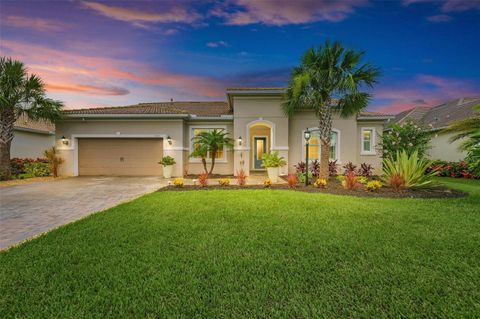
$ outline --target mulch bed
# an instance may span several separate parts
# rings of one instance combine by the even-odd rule
[[[289,188],[289,186],[284,184],[277,185],[273,185],[269,188],[265,188],[261,185],[247,185],[242,187],[235,185],[225,186],[213,185],[209,185],[205,187],[190,185],[186,185],[180,188],[171,185],[158,190],[159,192],[172,191],[191,191],[198,190],[202,191],[215,189],[218,190],[228,190],[263,189],[299,191],[310,193],[323,193],[341,195],[345,195],[361,197],[380,198],[459,198],[467,196],[467,193],[442,186],[438,186],[431,189],[411,190],[404,190],[397,192],[390,188],[384,187],[374,193],[363,189],[353,190],[346,190],[338,183],[329,183],[326,188],[317,188],[311,185],[307,187],[300,185],[294,188]]]

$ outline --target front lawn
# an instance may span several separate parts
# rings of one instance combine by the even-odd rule
[[[56,317],[67,318],[90,317],[182,317],[287,318],[322,317],[480,317],[480,181],[446,179],[448,184],[471,193],[470,197],[458,199],[373,199],[272,190],[160,192],[148,195],[51,232],[37,239],[0,254],[0,318],[19,317]]]

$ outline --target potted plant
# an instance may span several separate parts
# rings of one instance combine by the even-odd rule
[[[266,168],[267,170],[268,176],[272,183],[277,183],[279,174],[279,168],[287,164],[283,157],[279,156],[279,154],[276,150],[275,152],[267,153],[263,155],[262,162],[262,166]]]
[[[164,178],[171,178],[172,174],[173,165],[176,163],[174,158],[170,156],[164,156],[160,162],[158,163],[162,165],[163,165],[163,174]]]

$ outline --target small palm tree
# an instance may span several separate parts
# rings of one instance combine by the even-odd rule
[[[55,101],[46,97],[44,84],[40,78],[33,74],[27,74],[27,70],[22,62],[13,60],[9,58],[3,57],[0,60],[0,177],[8,179],[11,177],[10,162],[10,151],[11,143],[14,137],[14,125],[16,121],[20,116],[25,115],[32,120],[44,120],[53,122],[60,119],[63,103],[59,101]]]
[[[317,49],[311,47],[302,57],[300,66],[294,68],[283,105],[284,112],[290,116],[300,110],[310,109],[314,111],[319,123],[319,129],[321,144],[320,178],[327,178],[329,174],[328,168],[329,162],[332,125],[332,117],[334,112],[339,112],[342,117],[347,117],[355,114],[367,107],[370,98],[369,94],[360,90],[364,86],[372,87],[376,83],[380,73],[378,68],[368,63],[360,64],[364,52],[357,52],[350,49],[345,49],[338,41],[332,44],[328,41]]]
[[[233,139],[227,137],[227,133],[222,129],[216,129],[209,131],[202,131],[192,139],[195,145],[195,149],[190,156],[193,157],[201,157],[205,172],[210,175],[213,171],[215,164],[216,157],[219,151],[223,150],[225,147],[229,148],[233,148]],[[206,160],[209,155],[211,159],[211,163],[210,170],[207,170],[207,162]]]
[[[52,148],[45,150],[44,153],[45,158],[47,159],[50,166],[50,168],[54,178],[58,177],[58,168],[64,161],[63,157],[59,157],[57,151],[55,147],[52,147]]]
[[[456,133],[451,137],[450,141],[453,142],[458,140],[465,139],[459,146],[459,149],[467,152],[476,147],[480,147],[480,105],[474,107],[475,112],[476,111],[474,115],[468,118],[456,121],[449,125],[450,126],[443,131],[449,133]]]

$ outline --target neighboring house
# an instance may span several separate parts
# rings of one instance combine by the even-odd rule
[[[451,123],[457,120],[464,119],[470,117],[474,112],[473,108],[480,104],[480,98],[460,98],[431,108],[425,107],[416,107],[397,114],[393,120],[388,125],[395,123],[402,123],[408,120],[412,120],[425,129],[433,132],[429,153],[430,158],[451,161],[463,160],[467,154],[458,150],[461,141],[450,142],[450,138],[454,135],[451,133],[443,134],[442,129],[446,128]]]
[[[282,174],[295,171],[294,165],[305,159],[305,149],[303,135],[305,129],[314,130],[319,124],[313,112],[306,110],[288,118],[283,112],[281,105],[286,88],[242,88],[226,90],[228,102],[180,102],[146,103],[129,106],[85,109],[64,111],[64,119],[56,125],[57,146],[66,162],[61,166],[61,175],[162,175],[162,169],[158,162],[162,156],[170,155],[176,159],[173,176],[181,176],[186,172],[195,174],[203,171],[200,158],[193,158],[189,156],[194,147],[191,139],[201,131],[217,129],[226,130],[236,143],[233,150],[225,149],[217,155],[214,173],[221,174],[235,174],[242,168],[248,173],[265,170],[261,165],[262,154],[277,150],[286,160],[288,164],[283,169]],[[382,133],[385,120],[393,117],[380,113],[363,112],[347,119],[334,115],[332,136],[331,159],[336,159],[340,165],[349,161],[359,164],[365,162],[373,165],[379,173],[381,169],[381,150],[377,150],[377,142]],[[320,141],[314,132],[310,142],[310,159],[320,159]]]
[[[11,151],[10,158],[33,158],[42,157],[45,150],[55,145],[55,126],[50,123],[39,121],[33,121],[22,115],[15,123],[15,127],[14,138],[11,144]]]

